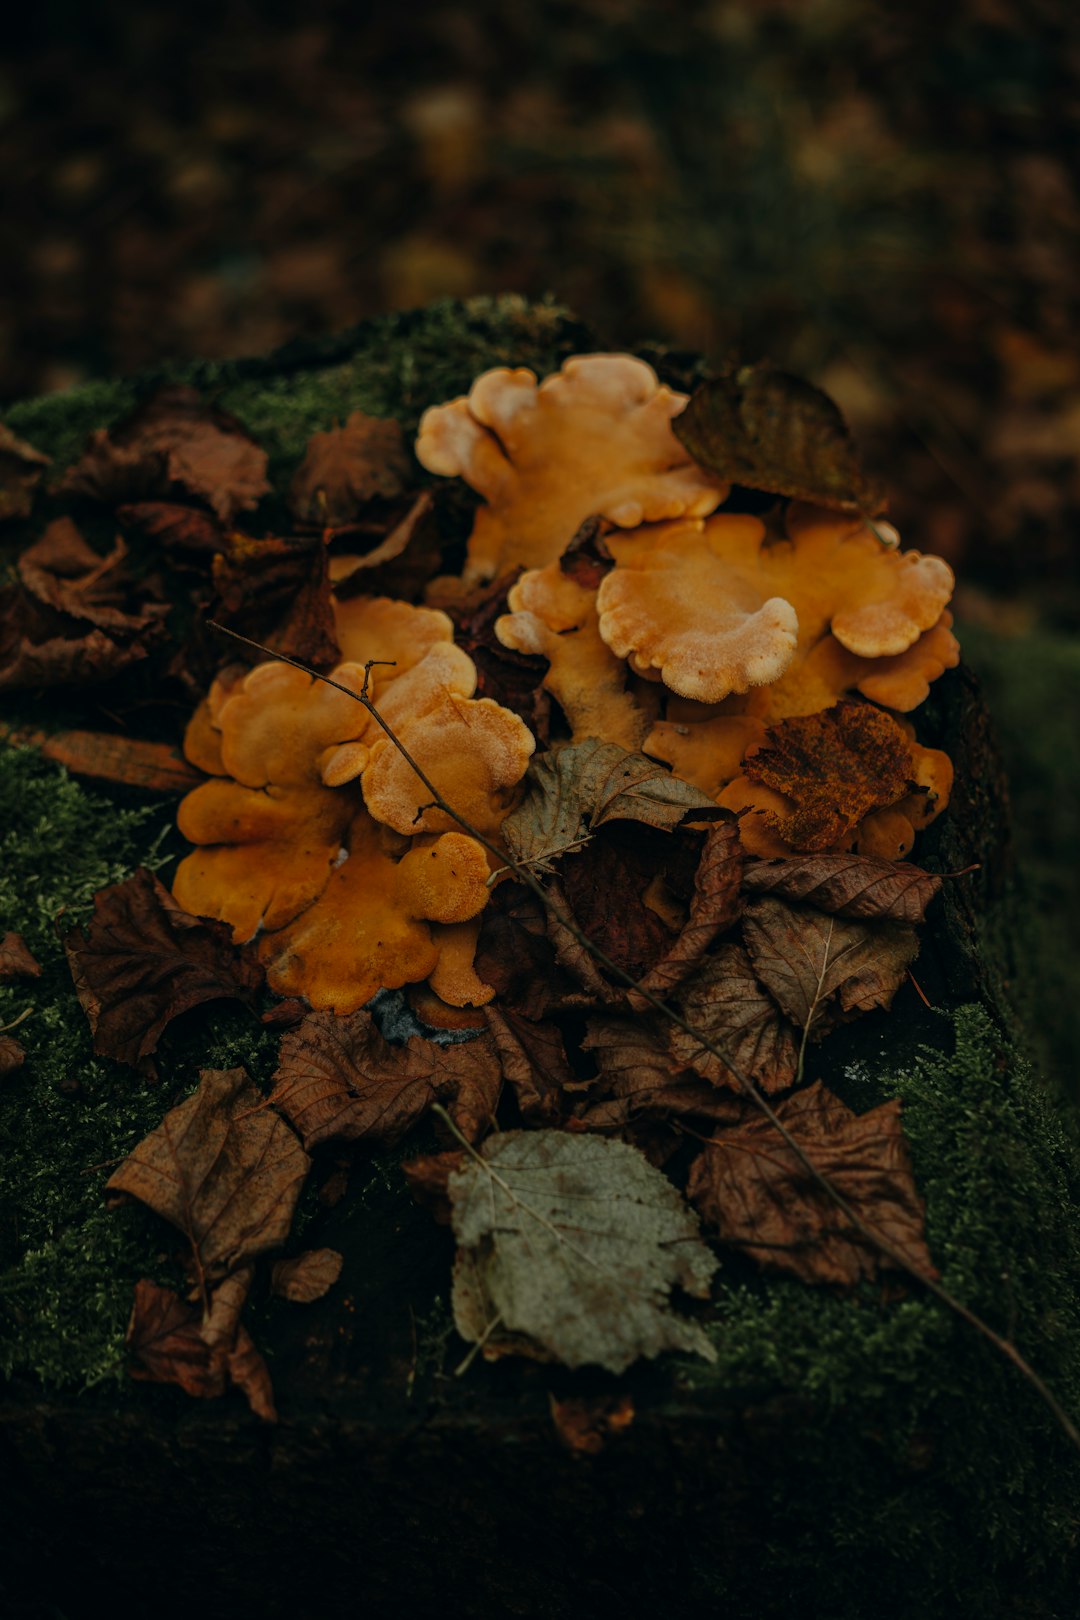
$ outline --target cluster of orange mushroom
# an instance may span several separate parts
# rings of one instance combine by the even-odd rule
[[[899,859],[910,853],[915,833],[947,805],[953,772],[945,754],[920,746],[906,718],[959,655],[948,610],[954,577],[943,560],[898,548],[893,530],[859,516],[790,502],[765,519],[721,510],[730,488],[692,461],[670,427],[687,397],[661,385],[649,365],[628,355],[576,356],[540,385],[531,371],[500,368],[482,374],[466,396],[426,411],[415,452],[430,473],[462,477],[481,497],[461,578],[433,580],[427,600],[445,604],[516,572],[496,634],[505,646],[548,659],[544,683],[560,706],[571,739],[596,738],[648,754],[740,815],[741,840],[752,855],[848,849]],[[240,941],[255,937],[273,988],[346,1013],[380,990],[424,981],[451,1007],[482,1005],[493,993],[476,977],[472,958],[493,859],[440,808],[358,694],[363,691],[448,804],[492,840],[515,801],[536,742],[520,718],[476,692],[477,669],[453,638],[453,620],[438,607],[360,596],[334,604],[342,661],[327,684],[277,661],[221,673],[187,729],[186,754],[210,778],[184,799],[178,825],[196,847],[177,872],[175,896],[188,911],[227,919]],[[809,814],[787,787],[783,760],[820,754],[824,737],[833,751],[831,770],[850,775],[849,814]],[[593,584],[559,564],[568,545],[588,518],[599,520],[607,557]],[[867,750],[891,767],[875,775]]]

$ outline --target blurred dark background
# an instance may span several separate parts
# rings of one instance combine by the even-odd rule
[[[1080,10],[1039,0],[976,0],[888,7],[862,0],[474,0],[470,5],[192,0],[181,8],[47,0],[8,19],[0,61],[0,402],[177,357],[242,355],[445,295],[501,290],[556,294],[613,346],[655,337],[722,357],[771,357],[823,383],[840,401],[894,493],[893,516],[911,541],[964,563],[968,611],[1006,626],[1040,612],[1067,626],[1080,625],[1080,580],[1073,537],[1080,517],[1080,281]]]

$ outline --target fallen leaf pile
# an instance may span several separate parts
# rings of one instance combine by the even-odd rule
[[[128,1336],[134,1375],[208,1398],[236,1386],[262,1418],[275,1415],[268,1371],[241,1317],[261,1267],[274,1294],[303,1306],[335,1286],[343,1258],[331,1249],[284,1252],[311,1156],[394,1146],[428,1118],[444,1149],[405,1162],[412,1190],[455,1234],[454,1321],[475,1352],[622,1370],[666,1350],[713,1355],[701,1310],[724,1250],[809,1282],[849,1288],[897,1267],[934,1275],[896,1100],[857,1115],[807,1072],[819,1043],[841,1024],[891,1006],[918,952],[918,928],[942,881],[902,859],[949,800],[953,768],[908,719],[958,654],[947,607],[953,575],[939,559],[899,550],[833,405],[815,390],[762,367],[706,383],[688,404],[632,356],[577,356],[551,379],[499,367],[423,417],[415,455],[428,474],[462,476],[480,497],[460,574],[446,572],[438,512],[442,485],[426,490],[397,425],[355,413],[315,434],[285,493],[296,533],[268,534],[258,519],[268,459],[239,421],[187,389],[162,389],[124,422],[98,432],[57,488],[70,507],[26,548],[0,602],[0,686],[105,684],[137,661],[197,700],[182,740],[33,734],[74,769],[183,796],[177,823],[189,846],[168,890],[146,870],[99,893],[90,925],[64,941],[96,1051],[154,1078],[172,1019],[223,996],[284,1027],[274,1078],[209,1070],[108,1179],[108,1198],[143,1202],[174,1230],[182,1284],[139,1283]],[[16,441],[6,445],[12,512],[30,513],[44,458]],[[389,1040],[371,1003],[381,990],[403,990],[429,1034]],[[572,1411],[557,1416],[566,1444],[588,1451],[633,1415]],[[112,512],[121,533],[104,553],[76,525]],[[0,976],[35,972],[16,936],[3,937]],[[777,497],[761,517],[745,514],[732,483]],[[0,1068],[16,1063],[0,1031]],[[780,1130],[754,1100],[772,1099]]]

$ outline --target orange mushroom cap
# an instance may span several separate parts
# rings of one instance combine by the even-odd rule
[[[468,395],[427,410],[421,419],[415,454],[427,470],[447,476],[460,475],[484,497],[470,540],[465,582],[485,581],[518,565],[538,569],[557,559],[586,517],[598,513],[623,528],[680,515],[710,513],[729,489],[696,465],[671,432],[670,420],[684,408],[688,398],[661,385],[651,367],[628,354],[597,354],[568,358],[561,371],[538,384],[533,371],[496,368],[477,377]]]

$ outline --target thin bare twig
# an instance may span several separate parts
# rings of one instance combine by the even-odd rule
[[[937,1281],[922,1270],[900,1249],[859,1215],[827,1175],[819,1169],[785,1125],[755,1084],[711,1037],[646,988],[586,935],[545,889],[526,863],[517,861],[475,827],[447,801],[378,710],[368,694],[370,671],[378,661],[367,661],[363,686],[359,694],[341,683],[210,619],[210,627],[341,691],[360,703],[377,723],[429,793],[437,807],[515,874],[516,878],[528,887],[563,928],[616,979],[635,992],[655,1011],[691,1037],[726,1068],[750,1101],[775,1129],[811,1179],[848,1219],[852,1229],[997,1349],[1033,1388],[1076,1450],[1080,1453],[1080,1431],[1039,1374],[1032,1368],[1017,1348]]]

